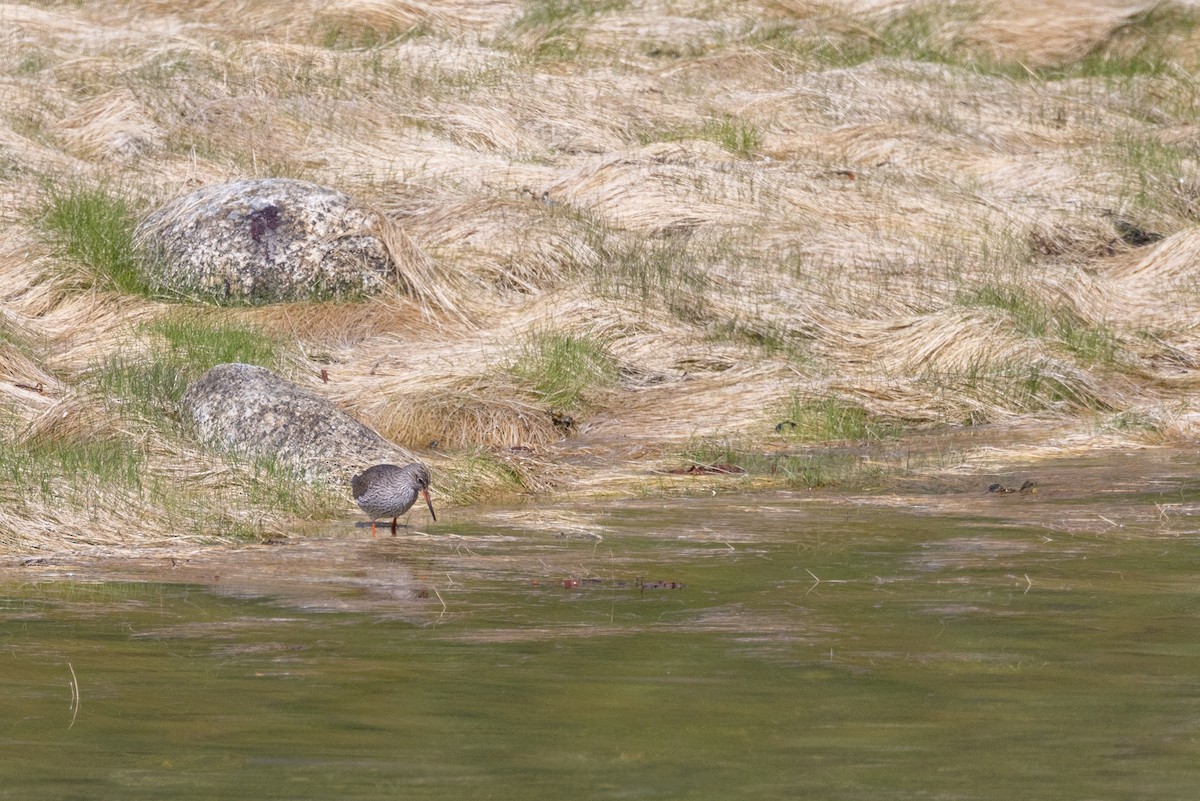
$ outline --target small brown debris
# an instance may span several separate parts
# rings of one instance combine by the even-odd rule
[[[664,589],[671,590],[682,589],[686,586],[684,583],[675,581],[664,581],[660,580],[646,581],[638,579],[637,584],[639,591]]]
[[[564,589],[579,589],[585,587],[620,589],[634,589],[641,593],[647,590],[668,590],[683,589],[686,585],[682,582],[671,580],[644,580],[640,577],[633,580],[607,580],[597,577],[590,577],[581,579],[569,578],[561,580]],[[531,580],[531,586],[539,586],[538,580]]]
[[[1140,247],[1157,242],[1164,238],[1162,234],[1147,230],[1136,224],[1121,218],[1115,220],[1114,225],[1122,240],[1128,245],[1135,248]]]
[[[993,483],[986,489],[990,493],[1018,493],[1037,494],[1037,486],[1033,481],[1026,480],[1019,488],[1006,486],[1000,483]]]
[[[686,467],[674,468],[667,472],[672,474],[685,475],[741,474],[745,474],[745,469],[735,464],[727,463],[714,463],[710,464],[693,464]]]

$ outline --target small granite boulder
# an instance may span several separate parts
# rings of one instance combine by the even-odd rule
[[[406,464],[417,460],[410,452],[386,440],[370,428],[333,406],[328,399],[298,386],[261,367],[232,362],[213,367],[188,387],[181,400],[185,419],[190,420],[200,441],[244,457],[270,459],[294,470],[307,481],[348,481],[351,475],[369,465],[382,462]]]
[[[307,182],[288,179],[256,179],[209,186],[170,201],[149,215],[138,227],[135,236],[146,257],[145,268],[150,286],[171,295],[223,303],[257,304],[378,292],[397,277],[397,269],[386,242],[388,222],[383,216],[342,193]]]

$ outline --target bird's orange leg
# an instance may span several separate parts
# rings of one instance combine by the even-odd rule
[[[371,523],[371,528],[372,536],[375,537],[377,536],[376,527],[376,521],[373,519]]]

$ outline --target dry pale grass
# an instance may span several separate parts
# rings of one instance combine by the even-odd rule
[[[161,386],[166,368],[199,369],[205,357],[154,328],[180,319],[173,304],[114,290],[92,266],[53,251],[39,226],[44,185],[102,187],[127,199],[139,214],[196,187],[239,178],[284,175],[331,185],[380,210],[400,279],[393,292],[354,301],[190,310],[186,325],[220,332],[239,326],[278,344],[281,369],[432,463],[442,505],[525,492],[632,491],[699,441],[736,441],[760,449],[797,397],[847,402],[896,429],[925,430],[987,422],[1030,435],[1005,455],[1192,440],[1199,420],[1189,404],[1200,377],[1200,162],[1200,23],[1195,4],[1072,0],[933,4],[908,0],[752,0],[748,3],[346,0],[281,3],[133,1],[52,6],[0,4],[0,442],[0,548],[281,536],[302,518],[330,519],[353,511],[340,489],[305,488],[260,466],[233,463],[190,442]],[[556,408],[539,378],[517,368],[540,335],[608,354],[616,377],[586,390],[572,408]],[[133,371],[132,383],[103,383],[115,363]]]

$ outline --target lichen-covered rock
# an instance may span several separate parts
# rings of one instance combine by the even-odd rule
[[[139,226],[135,236],[145,256],[146,279],[153,288],[166,294],[225,303],[266,303],[379,292],[396,276],[397,270],[384,239],[388,223],[380,214],[339,192],[307,182],[288,179],[256,179],[205,187],[170,201],[149,215]]]
[[[238,363],[216,365],[189,386],[180,403],[199,440],[231,453],[251,458],[268,459],[294,470],[310,482],[320,481],[343,482],[367,465],[383,462],[405,464],[416,460],[410,452],[388,441],[367,426],[334,407],[328,399],[285,380],[264,368]]]

